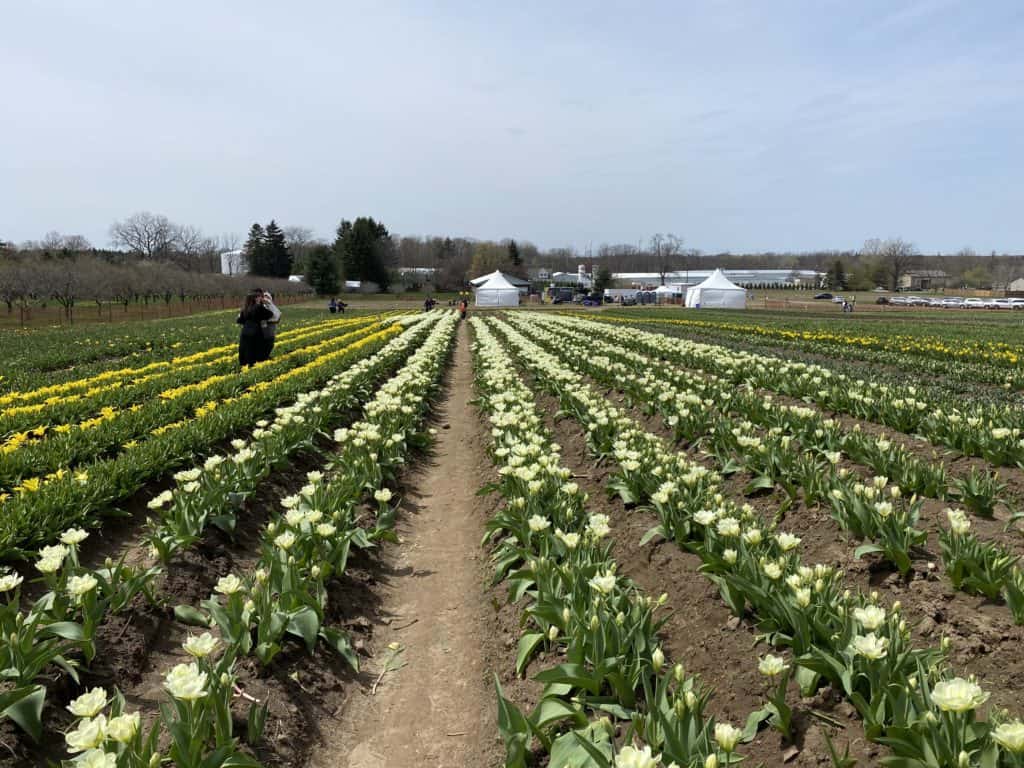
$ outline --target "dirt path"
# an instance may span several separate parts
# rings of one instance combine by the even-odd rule
[[[438,435],[433,456],[406,481],[408,488],[399,525],[400,545],[391,548],[391,575],[381,587],[382,611],[386,624],[373,628],[374,654],[366,663],[365,686],[350,697],[333,732],[324,726],[324,744],[316,750],[310,764],[316,768],[421,768],[456,768],[493,763],[495,705],[485,665],[482,639],[486,633],[489,609],[484,600],[482,553],[479,543],[483,532],[475,494],[482,481],[476,474],[479,425],[477,414],[471,405],[473,376],[467,327],[461,326],[446,398],[438,412]],[[374,694],[370,691],[389,655],[388,644],[397,642],[404,648],[396,662],[405,666],[384,676]]]

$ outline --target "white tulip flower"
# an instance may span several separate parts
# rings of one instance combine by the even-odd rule
[[[69,712],[78,717],[83,717],[90,718],[96,716],[107,705],[107,695],[105,690],[100,687],[95,687],[76,698],[66,707]]]

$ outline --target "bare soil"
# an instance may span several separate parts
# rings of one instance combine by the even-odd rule
[[[372,657],[339,714],[336,726],[322,731],[323,743],[315,749],[309,764],[318,768],[410,768],[428,765],[441,768],[496,764],[501,758],[496,746],[495,704],[484,652],[486,636],[494,634],[493,610],[488,604],[482,584],[486,576],[486,559],[480,545],[484,525],[476,492],[481,485],[477,462],[483,454],[479,420],[471,404],[473,379],[467,327],[460,328],[447,397],[439,407],[436,443],[431,457],[405,481],[408,488],[398,529],[402,542],[384,556],[388,570],[377,590],[381,603],[377,621],[372,627]],[[388,650],[391,643],[399,644],[400,652]]]

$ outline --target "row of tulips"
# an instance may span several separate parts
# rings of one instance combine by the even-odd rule
[[[506,747],[506,765],[512,768],[526,766],[531,757],[531,744],[536,737],[550,764],[599,767],[714,766],[739,762],[736,747],[743,733],[729,723],[716,723],[706,713],[710,693],[680,665],[667,662],[657,634],[664,621],[656,616],[664,600],[644,596],[630,580],[620,576],[610,554],[608,518],[586,512],[587,499],[560,460],[560,449],[547,435],[531,394],[518,375],[510,358],[482,321],[474,317],[474,356],[480,405],[491,425],[490,453],[501,477],[489,490],[498,492],[505,502],[487,526],[497,582],[506,581],[511,602],[522,603],[524,632],[519,641],[515,672],[524,675],[540,648],[564,657],[564,661],[533,676],[545,686],[539,702],[526,714],[505,697],[498,683],[499,725]],[[624,738],[617,741],[611,718],[630,723]]]
[[[363,323],[361,327],[311,343],[299,343],[261,364],[239,371],[237,366],[195,382],[169,382],[154,396],[121,409],[108,405],[84,420],[36,430],[39,434],[19,443],[15,450],[0,450],[0,485],[15,489],[15,493],[25,492],[19,482],[26,477],[38,477],[62,468],[71,472],[79,463],[120,449],[125,443],[142,441],[153,435],[159,435],[170,425],[189,418],[199,409],[209,408],[211,403],[220,403],[254,387],[260,387],[292,369],[315,360],[379,330],[381,325]]]
[[[389,340],[401,332],[401,324],[385,320],[384,327],[283,373],[272,380],[252,386],[246,392],[227,399],[212,407],[201,407],[195,416],[165,426],[161,433],[140,441],[128,442],[114,458],[99,458],[72,471],[59,470],[33,483],[31,489],[6,500],[0,520],[0,555],[11,556],[52,540],[67,526],[95,520],[98,515],[110,512],[113,505],[135,493],[145,482],[192,459],[195,455],[249,427],[279,404],[320,385],[358,360],[378,350]]]
[[[315,449],[314,441],[365,396],[368,387],[396,368],[423,339],[433,323],[422,321],[418,314],[405,319],[406,331],[391,340],[374,355],[361,359],[320,389],[300,395],[292,405],[276,409],[276,418],[258,420],[249,440],[236,439],[232,444],[235,453],[225,456],[215,454],[193,468],[174,473],[175,486],[154,497],[147,505],[160,516],[152,519],[147,539],[160,560],[166,564],[177,552],[199,541],[208,525],[213,525],[229,534],[234,534],[237,511],[254,492],[258,486],[284,459],[303,449]]]
[[[659,386],[660,381],[670,384],[652,400],[645,397],[638,403],[650,415],[660,411],[666,415],[677,440],[700,444],[715,427],[719,414],[738,415],[742,420],[774,434],[807,441],[823,456],[834,458],[844,453],[852,459],[869,467],[877,474],[892,478],[903,492],[943,499],[957,495],[990,513],[1003,488],[986,484],[991,478],[971,474],[955,481],[956,490],[952,490],[942,462],[919,459],[901,445],[869,435],[856,426],[851,430],[844,430],[838,422],[811,408],[778,404],[771,395],[764,395],[748,387],[740,387],[713,374],[699,374],[672,366],[622,346],[619,339],[591,331],[584,335],[579,328],[554,320],[549,329],[580,340],[587,339],[591,350],[599,352],[602,359],[593,362],[602,365],[608,357],[618,373],[625,373],[642,385]],[[795,493],[801,490],[801,486],[784,484],[783,489]],[[802,487],[803,495],[813,494],[814,488]]]
[[[980,457],[996,465],[1024,465],[1024,419],[1019,408],[1006,403],[966,403],[949,398],[942,401],[926,400],[914,385],[879,384],[836,373],[821,365],[789,361],[774,356],[753,354],[622,326],[611,326],[607,323],[573,318],[579,329],[595,330],[603,326],[614,331],[613,336],[617,341],[684,367],[711,372],[734,384],[744,384],[815,402],[821,408],[880,423],[902,432],[922,435],[936,445],[945,445],[967,455]]]
[[[791,503],[800,493],[808,503],[825,503],[841,528],[867,543],[857,548],[857,556],[879,553],[906,575],[912,568],[912,556],[919,554],[928,534],[917,527],[922,500],[903,496],[907,489],[899,482],[890,487],[885,475],[862,479],[838,465],[844,450],[858,444],[848,437],[866,437],[860,432],[844,433],[835,422],[808,409],[786,406],[773,409],[771,401],[748,393],[689,389],[678,373],[643,355],[618,349],[590,335],[590,347],[602,355],[567,354],[577,366],[599,382],[622,389],[651,413],[660,413],[678,438],[705,444],[724,468],[748,470],[754,477],[746,490],[781,487]],[[955,529],[943,534],[941,554],[953,587],[1007,602],[1017,623],[1024,623],[1024,576],[1017,564],[1019,558],[995,543],[984,543],[968,532],[970,524],[962,510],[946,510]],[[550,350],[567,339],[581,342],[585,340],[556,320],[549,336],[539,338],[538,323],[528,325],[531,336]],[[768,430],[755,430],[748,417],[753,418]],[[728,413],[738,411],[743,417],[731,418]]]
[[[881,375],[886,376],[890,371],[899,375],[916,377],[925,374],[970,385],[975,383],[996,384],[1008,389],[1021,389],[1024,385],[1024,348],[1003,342],[976,338],[983,335],[999,336],[998,326],[991,326],[989,331],[975,325],[971,330],[975,338],[954,325],[943,329],[947,338],[903,335],[895,332],[899,327],[875,320],[869,321],[873,329],[870,334],[807,327],[804,319],[797,320],[798,327],[772,327],[776,320],[756,324],[673,318],[663,315],[656,318],[643,318],[632,313],[618,313],[618,320],[670,332],[699,336],[701,340],[768,350],[774,353],[780,348],[841,359],[845,361],[855,360],[882,366]]]
[[[60,368],[67,368],[68,380],[0,393],[0,408],[4,411],[13,406],[43,403],[51,405],[91,390],[113,389],[145,377],[208,361],[237,350],[237,343],[231,341],[232,333],[225,334],[225,322],[232,319],[225,314],[217,313],[201,318],[123,326],[115,341],[104,344],[99,338],[93,342],[77,337],[67,347],[55,351],[69,358]],[[298,319],[295,326],[280,330],[279,338],[286,339],[325,322],[321,317],[313,321]],[[40,345],[40,354],[45,357],[54,352],[39,340],[40,333],[36,331],[25,335],[33,344]],[[26,368],[37,369],[37,376],[54,377],[54,367],[40,366],[37,360],[35,365],[26,362]],[[101,356],[111,356],[109,362],[85,363],[96,348]],[[114,332],[116,327],[94,329],[101,334]]]
[[[20,608],[21,576],[9,573],[0,577],[0,589],[8,599],[0,614],[0,658],[5,662],[5,675],[15,686],[0,703],[0,713],[11,718],[38,741],[46,690],[38,679],[53,663],[78,682],[78,654],[89,664],[96,654],[95,633],[103,620],[127,609],[136,595],[143,594],[154,603],[153,584],[162,571],[159,567],[139,568],[109,560],[98,570],[81,566],[78,547],[90,535],[82,529],[69,529],[61,535],[59,544],[41,548],[35,565],[47,587],[46,593],[27,609]],[[293,405],[279,408],[272,422],[259,422],[250,442],[236,441],[233,455],[214,454],[200,467],[177,474],[177,488],[159,494],[149,506],[162,514],[162,520],[150,519],[149,542],[165,564],[176,551],[197,541],[208,521],[232,532],[235,508],[271,470],[275,462],[311,444],[315,435],[328,428],[365,395],[365,390],[400,365],[425,337],[432,322],[421,322],[418,315],[404,319],[409,328],[378,351],[333,378],[322,388],[301,394]],[[191,522],[186,531],[180,527],[186,519]]]
[[[719,588],[723,598],[737,616],[750,615],[771,645],[789,652],[795,678],[804,694],[810,694],[826,681],[848,698],[863,719],[866,735],[891,748],[884,764],[906,768],[1017,766],[1024,751],[1024,724],[999,711],[982,718],[978,711],[989,696],[976,681],[952,676],[945,661],[947,642],[938,647],[915,647],[898,602],[884,607],[876,594],[852,594],[843,588],[843,573],[823,564],[803,564],[799,551],[800,539],[779,529],[748,505],[738,505],[722,493],[719,475],[689,460],[593,392],[582,377],[506,323],[495,323],[516,356],[585,428],[593,453],[613,460],[618,469],[608,487],[627,501],[651,506],[663,522],[653,532],[671,538],[703,558],[702,570]]]
[[[99,412],[103,407],[122,408],[168,391],[173,394],[177,387],[197,384],[214,375],[232,372],[238,368],[237,347],[221,347],[219,354],[212,356],[203,354],[198,361],[181,363],[172,367],[161,367],[154,371],[125,379],[119,377],[113,381],[84,387],[77,393],[52,395],[36,402],[0,408],[0,435],[6,435],[0,446],[0,452],[9,453],[13,444],[38,438],[50,431],[63,432],[73,428],[73,424]],[[278,356],[368,324],[377,318],[367,317],[328,321],[282,331],[275,346]]]

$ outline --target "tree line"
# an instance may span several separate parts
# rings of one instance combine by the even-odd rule
[[[663,283],[669,273],[717,268],[809,269],[826,273],[828,286],[845,289],[896,288],[902,276],[914,269],[946,271],[950,288],[999,288],[1024,274],[1024,263],[1018,255],[979,255],[968,247],[951,254],[924,254],[903,238],[869,239],[858,249],[801,252],[709,253],[685,246],[684,238],[672,233],[659,233],[637,243],[603,244],[581,251],[572,247],[541,249],[526,239],[484,240],[452,236],[404,236],[391,233],[383,222],[368,216],[340,220],[331,240],[318,239],[308,227],[253,223],[242,249],[253,275],[269,278],[303,275],[307,284],[323,296],[341,292],[345,281],[358,281],[365,290],[463,290],[469,279],[498,269],[524,277],[534,277],[539,269],[575,273],[580,265],[601,278],[616,272],[655,272]],[[221,253],[239,249],[239,238],[233,235],[208,236],[196,227],[176,223],[161,215],[141,211],[110,226],[111,249],[94,248],[85,237],[51,232],[38,241],[0,245],[0,259],[16,256],[31,261],[92,259],[120,266],[147,264],[173,266],[187,273],[207,276],[221,271]]]

